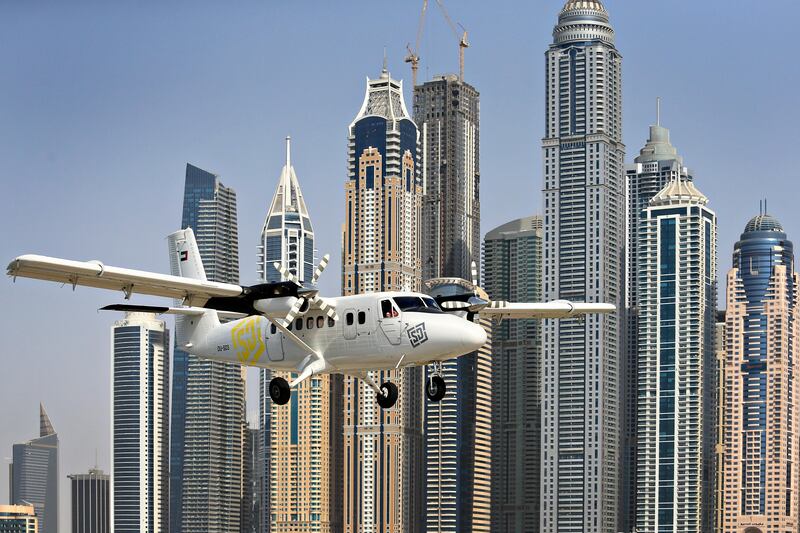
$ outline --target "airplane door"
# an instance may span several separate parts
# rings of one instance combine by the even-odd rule
[[[343,335],[346,340],[352,340],[356,338],[357,331],[356,330],[356,311],[353,309],[347,309],[344,314],[343,327]]]
[[[402,328],[400,313],[395,304],[389,299],[381,300],[380,310],[381,314],[379,318],[380,328],[391,344],[396,345],[400,344],[401,340]]]

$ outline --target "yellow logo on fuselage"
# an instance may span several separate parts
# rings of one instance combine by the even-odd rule
[[[260,324],[264,317],[253,316],[242,320],[235,326],[231,329],[233,347],[236,353],[238,360],[243,364],[257,364],[259,360],[266,350],[263,338],[261,334],[262,329]]]

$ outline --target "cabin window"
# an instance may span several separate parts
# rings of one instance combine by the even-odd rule
[[[353,313],[347,313],[346,316],[346,325],[350,326],[353,325],[354,321],[354,317]]]
[[[365,324],[366,320],[366,314],[364,311],[360,311],[358,314],[358,324],[361,325]]]
[[[330,317],[328,317],[328,327],[334,327],[335,323],[334,319]]]
[[[312,317],[308,317],[306,323],[306,328],[309,329],[313,329],[314,325],[314,320]]]
[[[271,334],[276,334],[277,329],[275,325],[276,324],[271,324],[270,329]]]
[[[302,318],[298,318],[296,321],[296,330],[299,331],[303,329],[303,320]]]
[[[324,326],[324,317],[320,316],[316,318],[316,327],[319,328],[323,328]]]
[[[390,300],[381,300],[381,313],[382,317],[387,318],[397,317],[398,313],[396,309],[392,304]]]

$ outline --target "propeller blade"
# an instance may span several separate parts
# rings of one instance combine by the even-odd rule
[[[476,287],[478,286],[478,277],[477,266],[475,261],[471,261],[471,267],[472,285]]]
[[[330,258],[330,254],[325,254],[322,258],[319,264],[316,268],[313,275],[311,282],[312,284],[316,284],[322,273],[328,265]]]
[[[289,324],[291,324],[298,314],[305,300],[302,298],[298,298],[295,302],[289,312],[284,319],[284,327],[288,327]]]
[[[329,304],[325,299],[318,296],[315,296],[312,301],[313,305],[314,304],[330,318],[334,320],[334,321],[338,321],[338,316],[335,310],[335,307]]]

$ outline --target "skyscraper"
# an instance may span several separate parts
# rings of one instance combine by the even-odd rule
[[[110,533],[110,477],[98,469],[91,469],[85,474],[75,474],[68,476],[71,481],[71,513],[72,533]]]
[[[315,376],[296,388],[288,405],[276,405],[269,399],[268,386],[272,374],[262,369],[260,378],[262,442],[266,445],[264,479],[269,500],[264,509],[268,530],[274,532],[308,532],[337,533],[341,531],[341,393],[341,378],[337,376]],[[283,281],[280,272],[272,265],[276,262],[303,281],[312,281],[315,265],[314,232],[294,168],[291,163],[290,140],[287,136],[285,164],[263,228],[259,257],[259,274],[264,282]],[[291,381],[290,373],[280,372],[275,374]]]
[[[704,401],[714,396],[716,359],[715,354],[716,282],[716,216],[707,206],[708,200],[691,182],[679,178],[671,180],[652,200],[642,214],[638,232],[638,304],[639,312],[637,452],[636,530],[663,533],[700,533],[711,530],[706,522],[713,500],[703,473],[707,463],[713,462],[714,427],[711,402]]]
[[[679,179],[692,182],[692,176],[688,168],[683,165],[683,159],[671,144],[669,130],[661,125],[661,106],[659,98],[656,125],[651,125],[649,139],[632,164],[626,167],[626,201],[627,221],[625,278],[626,282],[625,299],[625,313],[626,317],[623,355],[622,402],[625,423],[621,443],[621,497],[624,502],[623,509],[630,524],[635,524],[637,489],[636,449],[638,380],[637,356],[639,347],[638,326],[638,280],[640,244],[639,226],[650,200],[671,181]]]
[[[623,293],[625,217],[624,212],[624,146],[622,142],[622,112],[621,56],[614,46],[614,33],[607,11],[599,0],[568,0],[562,10],[553,33],[554,41],[546,53],[546,130],[543,142],[544,182],[544,299],[615,303],[621,310]],[[610,533],[624,530],[620,497],[620,451],[623,411],[620,402],[622,376],[620,314],[590,315],[583,319],[544,320],[543,328],[544,374],[543,378],[541,524],[544,533]]]
[[[723,476],[721,520],[717,530],[723,533],[758,533],[797,531],[800,526],[798,487],[800,483],[798,428],[800,421],[800,383],[797,373],[797,357],[800,352],[800,276],[794,267],[793,245],[777,220],[765,213],[749,221],[734,249],[733,266],[727,277],[727,303],[725,333],[723,456]]]
[[[492,532],[497,533],[533,533],[539,531],[541,456],[541,386],[542,372],[541,323],[536,320],[507,320],[494,324],[492,333],[493,375],[492,384]],[[542,216],[532,216],[511,221],[486,233],[484,248],[484,286],[490,299],[514,302],[534,302],[542,300],[542,255],[543,243]]]
[[[414,119],[422,130],[424,155],[422,221],[420,237],[423,280],[454,278],[465,281],[461,289],[472,290],[472,263],[480,264],[479,95],[475,88],[459,79],[457,75],[442,75],[414,88]],[[486,362],[478,351],[442,364],[441,373],[449,384],[442,402],[426,402],[425,430],[427,455],[425,478],[427,489],[425,513],[428,531],[488,530],[491,512],[489,483],[483,483],[483,478],[490,478],[490,463],[481,471],[481,453],[490,450],[490,431],[476,431],[474,422],[476,413],[481,411],[479,396],[491,383],[491,361],[485,348]],[[490,427],[491,417],[488,411],[479,423]],[[439,281],[425,289],[429,292],[443,284]],[[450,446],[442,446],[440,437],[450,442]]]
[[[58,519],[59,439],[42,404],[40,404],[40,436],[27,442],[13,445],[12,462],[10,469],[10,501],[12,505],[33,506],[38,522],[38,530],[43,533],[59,533]]]
[[[437,76],[432,80],[414,88],[414,119],[423,132],[425,190],[423,199],[421,244],[423,280],[448,276],[471,280],[471,262],[480,265],[480,182],[479,157],[479,94],[475,88],[459,79],[457,75]]]
[[[40,531],[38,527],[38,521],[36,517],[34,507],[29,505],[0,505],[0,533],[37,533]]]
[[[171,457],[171,499],[176,508],[170,517],[171,531],[191,533],[198,530],[214,532],[239,530],[240,525],[243,473],[242,453],[244,444],[245,412],[244,367],[190,356],[176,347],[174,351],[174,369]],[[222,184],[218,176],[187,163],[184,195],[182,228],[193,228],[208,281],[239,283],[238,236],[235,192]],[[175,324],[180,328],[180,319]]]
[[[260,469],[263,461],[260,457],[260,436],[261,430],[248,427],[245,434],[245,443],[243,457],[243,494],[241,507],[242,511],[241,525],[240,529],[241,533],[259,533],[261,529],[261,522],[263,483],[260,477]]]
[[[493,371],[491,329],[491,319],[477,319],[478,323],[486,330],[488,340],[481,349],[443,364],[440,375],[446,382],[445,396],[439,401],[427,401],[425,412],[425,449],[426,453],[425,490],[425,513],[426,531],[430,533],[487,532],[491,530],[492,505],[491,498],[492,476],[492,433]],[[483,289],[462,278],[435,278],[424,282],[424,291],[434,297],[458,294],[474,294],[488,301],[488,296]]]
[[[168,461],[169,441],[169,333],[164,322],[156,319],[154,315],[143,313],[126,313],[125,318],[114,324],[111,331],[112,374],[112,462],[111,517],[112,529],[117,533],[160,533],[168,531],[169,509],[169,465]]]
[[[422,194],[420,140],[417,126],[410,118],[404,102],[401,82],[391,79],[385,65],[379,79],[368,80],[362,107],[349,127],[348,162],[348,179],[345,185],[346,199],[346,217],[343,236],[343,293],[347,295],[370,292],[419,289],[421,280],[420,250],[418,229]],[[345,378],[344,409],[344,530],[348,532],[384,531],[389,532],[416,532],[422,528],[422,376],[419,368],[374,373],[372,377],[378,382],[392,380],[399,387],[399,399],[392,409],[381,409],[372,390],[353,378]]]

